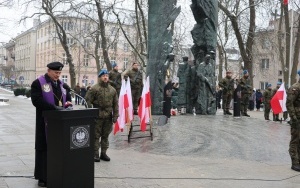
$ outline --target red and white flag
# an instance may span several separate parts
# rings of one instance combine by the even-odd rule
[[[146,80],[146,83],[144,80],[144,85],[141,98],[140,97],[140,101],[138,111],[138,115],[140,119],[140,123],[141,131],[143,131],[143,133],[146,129],[146,126],[149,121],[150,121],[151,115],[151,99],[150,90],[150,86],[149,75]]]
[[[129,77],[126,83],[126,98],[128,102],[128,106],[126,110],[126,123],[127,125],[131,123],[133,119],[134,115],[133,117],[133,105],[132,98],[131,87],[130,80]]]
[[[272,110],[274,114],[279,114],[279,113],[287,111],[286,106],[286,102],[287,96],[286,91],[284,85],[284,83],[282,83],[280,87],[275,94],[271,100],[271,102],[270,102]]]
[[[283,0],[283,4],[286,5],[288,5],[288,0]]]

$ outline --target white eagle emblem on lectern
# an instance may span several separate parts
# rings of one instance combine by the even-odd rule
[[[50,85],[48,84],[44,84],[43,87],[43,91],[46,92],[50,92],[51,90]]]

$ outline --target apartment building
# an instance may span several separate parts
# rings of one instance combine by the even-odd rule
[[[275,19],[270,22],[269,27],[263,30],[256,32],[256,35],[253,48],[253,85],[255,88],[259,88],[263,90],[266,89],[266,84],[271,83],[275,87],[277,82],[283,82],[283,75],[284,71],[289,71],[290,68],[289,65],[284,67],[282,65],[279,54],[283,53],[285,59],[285,34],[281,35],[282,41],[282,48],[279,47],[278,41],[279,19]],[[292,48],[292,52],[294,51],[293,48],[295,46],[296,38],[297,26],[296,25],[298,16],[297,11],[294,11],[293,28]],[[290,24],[292,15],[290,10],[289,14],[290,18]],[[282,23],[282,24],[284,28],[284,23]],[[287,85],[289,83],[284,83]]]

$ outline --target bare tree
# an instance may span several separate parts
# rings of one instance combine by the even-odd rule
[[[230,11],[228,7],[224,6],[224,1],[219,1],[218,4],[220,9],[227,15],[231,22],[237,41],[241,55],[242,58],[244,62],[244,69],[248,69],[250,76],[253,82],[252,58],[253,54],[252,54],[254,38],[256,23],[255,21],[256,17],[256,12],[255,10],[256,4],[255,0],[248,0],[247,4],[248,3],[246,8],[249,9],[249,16],[248,14],[249,22],[246,36],[244,39],[242,32],[239,21],[239,17],[243,11],[243,9],[240,13],[241,0],[237,0],[235,6],[233,7],[234,11]]]

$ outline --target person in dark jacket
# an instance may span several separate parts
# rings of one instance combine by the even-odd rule
[[[64,83],[61,81],[59,79],[62,69],[64,65],[59,62],[52,62],[47,65],[48,69],[47,73],[33,81],[31,88],[31,97],[32,103],[36,108],[36,121],[35,144],[35,165],[34,176],[38,181],[38,186],[43,187],[47,187],[47,141],[46,137],[47,131],[45,123],[45,120],[42,115],[43,111],[52,110],[61,110],[68,106],[72,104],[71,102],[71,96],[70,94],[63,85]]]
[[[79,105],[81,102],[81,98],[79,97],[80,95],[80,91],[81,89],[79,84],[78,82],[74,89],[75,93],[75,105]]]
[[[86,89],[85,84],[83,84],[83,85],[80,89],[80,94],[82,98],[85,98],[85,96],[87,92],[87,87]],[[82,105],[86,105],[83,103],[86,101],[82,100]]]
[[[261,104],[262,102],[263,94],[262,94],[260,89],[257,89],[256,94],[256,107],[257,111],[260,111]]]
[[[163,108],[163,115],[167,116],[169,119],[171,115],[171,105],[172,93],[173,85],[172,87],[172,82],[170,79],[167,84],[166,84],[164,88],[164,92],[163,97],[164,97]]]

